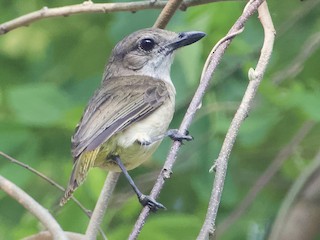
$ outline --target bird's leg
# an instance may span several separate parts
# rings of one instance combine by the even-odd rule
[[[156,211],[159,209],[166,209],[162,204],[157,202],[151,197],[147,195],[142,194],[141,192],[135,184],[133,180],[126,169],[121,160],[119,156],[113,156],[113,160],[119,167],[122,171],[126,178],[136,194],[140,203],[144,206],[148,206],[150,209],[151,210],[155,212]]]
[[[180,141],[182,142],[184,140],[189,141],[193,140],[193,137],[189,135],[189,133],[187,130],[185,134],[180,134],[178,129],[169,129],[166,133],[158,135],[158,136],[151,138],[151,140],[149,141],[140,142],[141,145],[145,145],[146,146],[151,144],[157,141],[161,140],[165,137],[169,137],[173,140],[176,141]]]

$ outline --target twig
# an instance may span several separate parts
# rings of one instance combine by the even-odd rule
[[[49,183],[63,192],[66,190],[60,185],[51,179],[35,169],[26,164],[21,162],[14,158],[8,155],[1,151],[0,150],[0,155],[7,159],[13,163],[23,167],[40,177]],[[83,211],[90,219],[91,213],[91,211],[85,208],[76,198],[72,196],[71,198]]]
[[[218,47],[223,43],[228,40],[233,38],[237,35],[238,35],[243,32],[244,28],[239,29],[239,30],[227,35],[218,41],[212,49],[210,53],[209,52],[209,57],[207,58],[205,63],[201,74],[201,78],[199,79],[203,79],[205,74],[207,71],[208,66],[212,57],[212,56]]]
[[[22,239],[24,240],[51,240],[52,238],[52,236],[49,231],[42,231],[38,233],[31,236],[29,236]],[[69,240],[84,240],[84,235],[79,233],[70,232],[64,231],[65,235],[67,236]]]
[[[187,10],[188,6],[189,7],[205,4],[215,2],[225,2],[230,1],[234,2],[239,1],[245,1],[243,0],[220,0],[216,1],[204,0],[184,0],[180,5],[179,9],[183,11]]]
[[[137,2],[103,3],[94,3],[91,1],[85,1],[81,4],[79,4],[53,8],[43,7],[41,10],[35,11],[25,15],[19,17],[4,23],[0,25],[0,35],[4,34],[12,30],[23,26],[27,26],[34,22],[44,19],[48,18],[57,17],[64,17],[77,14],[84,13],[107,13],[123,11],[136,12],[134,11],[149,9],[162,9],[166,5],[167,1],[143,1]],[[182,10],[186,10],[187,7],[205,4],[213,2],[225,1],[227,0],[187,0],[183,5]]]
[[[255,70],[251,69],[249,71],[249,84],[239,107],[232,121],[215,165],[216,169],[216,172],[213,185],[213,189],[211,195],[208,209],[204,223],[197,239],[202,240],[212,238],[215,230],[215,222],[221,197],[225,179],[229,157],[241,124],[247,116],[252,104],[254,97],[261,82],[272,52],[275,32],[266,2],[260,1],[250,1],[245,8],[244,12],[232,29],[234,29],[240,19],[247,19],[258,7],[259,17],[264,30],[265,37],[259,60]]]
[[[216,50],[212,56],[209,66],[208,64],[207,72],[201,80],[197,90],[189,106],[182,122],[179,129],[181,133],[185,132],[190,125],[199,106],[200,105],[205,92],[209,84],[212,75],[223,55],[226,49],[229,45],[232,39],[226,39],[226,41],[219,46]],[[156,199],[160,192],[164,184],[165,179],[169,178],[172,172],[172,167],[176,160],[178,151],[181,146],[181,142],[175,141],[172,146],[165,163],[163,168],[159,175],[150,195],[155,199]],[[242,29],[245,22],[256,10],[263,0],[257,0],[255,1],[251,1],[249,5],[248,10],[243,13],[238,20],[231,29],[227,35],[230,35]],[[149,208],[145,207],[140,214],[131,233],[129,237],[130,240],[136,239],[140,232],[150,212]]]
[[[253,202],[259,193],[266,185],[272,178],[280,168],[284,162],[301,143],[312,129],[315,125],[315,123],[310,121],[306,121],[293,137],[291,141],[280,151],[272,162],[269,166],[259,178],[242,201],[234,211],[219,225],[217,229],[217,236],[221,235],[240,218],[243,214]]]
[[[59,225],[49,212],[31,197],[26,193],[10,181],[6,179],[2,176],[0,174],[0,188],[4,191],[10,196],[17,201],[36,217],[37,217],[42,224],[48,229],[53,237],[54,240],[67,240],[67,238],[65,234]]]
[[[179,7],[183,0],[169,0],[161,12],[156,21],[153,27],[158,28],[165,28],[168,23],[176,11]]]
[[[85,239],[88,240],[95,240],[101,223],[109,202],[110,198],[115,187],[120,174],[121,173],[113,172],[109,172],[103,187],[96,205],[92,215],[86,231]]]

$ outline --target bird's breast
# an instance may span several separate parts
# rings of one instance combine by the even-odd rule
[[[174,111],[174,100],[169,98],[165,103],[147,117],[133,124],[125,130],[119,134],[118,141],[118,145],[124,148],[128,148],[129,147],[136,142],[144,143],[147,142],[152,142],[153,139],[166,132],[173,117]]]

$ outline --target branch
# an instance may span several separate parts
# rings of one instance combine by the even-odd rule
[[[208,65],[206,74],[204,74],[201,80],[198,88],[189,106],[182,122],[179,129],[181,133],[185,132],[190,125],[193,119],[196,112],[201,104],[202,99],[206,90],[208,87],[211,78],[226,49],[229,45],[232,39],[233,38],[226,38],[226,41],[220,44],[212,55],[211,60]],[[169,178],[172,172],[172,167],[176,160],[178,151],[181,146],[181,142],[175,141],[172,146],[165,163],[163,168],[159,175],[155,184],[151,192],[150,196],[156,199],[160,192],[164,184],[165,179]],[[245,22],[256,10],[263,0],[255,0],[250,2],[247,6],[246,10],[240,17],[231,29],[227,35],[229,36],[234,34],[235,32],[239,32],[243,27]],[[140,232],[151,210],[147,207],[144,207],[129,237],[130,240],[136,239]]]
[[[250,69],[249,72],[249,84],[239,107],[232,121],[218,157],[214,166],[217,167],[208,209],[204,223],[197,239],[202,240],[213,237],[215,229],[215,222],[221,197],[225,179],[229,157],[241,124],[248,115],[250,109],[253,101],[253,99],[261,82],[272,52],[275,34],[275,32],[271,18],[268,10],[267,3],[262,1],[250,1],[245,8],[243,14],[239,19],[232,29],[234,29],[238,22],[243,18],[247,19],[258,7],[261,4],[258,10],[261,23],[264,29],[265,38],[264,39],[264,43],[261,52],[260,58],[256,67],[256,70]]]
[[[27,209],[27,210],[40,220],[40,221],[50,232],[53,237],[54,240],[67,240],[67,238],[65,234],[59,225],[49,212],[31,197],[26,193],[14,184],[0,175],[0,189],[1,189]]]
[[[259,193],[267,184],[272,178],[292,153],[298,147],[315,125],[315,123],[310,121],[306,121],[293,137],[289,143],[279,152],[275,158],[264,172],[255,183],[246,196],[238,206],[233,213],[228,216],[218,227],[217,231],[217,235],[221,235],[240,218],[245,211],[249,208]]]
[[[27,237],[23,238],[23,240],[51,240],[52,238],[52,236],[49,231],[42,231],[38,233]],[[84,239],[84,235],[79,233],[69,232],[64,232],[65,234],[68,238],[68,240],[82,240]]]
[[[101,223],[109,202],[110,198],[115,187],[118,179],[120,175],[120,173],[116,172],[109,172],[109,173],[106,179],[103,187],[96,205],[92,215],[88,226],[86,232],[85,239],[89,240],[93,239],[92,240],[96,239],[97,234]]]
[[[124,11],[135,12],[139,10],[154,9],[161,9],[167,5],[167,1],[149,1],[131,2],[109,3],[94,3],[89,0],[84,2],[81,4],[71,5],[62,7],[52,8],[44,7],[40,10],[36,11],[30,13],[19,17],[4,23],[0,25],[0,36],[10,31],[23,26],[29,26],[31,23],[48,18],[57,17],[64,17],[77,14],[84,13],[107,13]],[[186,10],[188,7],[210,3],[213,2],[226,1],[228,0],[186,0],[180,10]]]
[[[169,0],[168,2],[163,9],[157,19],[153,27],[157,28],[161,28],[164,29],[174,14],[181,4],[183,0]]]
[[[8,155],[1,151],[0,150],[0,155],[2,156],[13,163],[23,167],[24,168],[35,174],[51,184],[52,185],[63,192],[66,190],[60,185],[45,175],[33,168],[26,164],[21,162],[14,158]],[[91,213],[91,211],[87,209],[73,196],[71,198],[83,211],[90,219]]]

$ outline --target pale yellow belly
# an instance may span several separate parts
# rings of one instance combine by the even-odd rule
[[[128,171],[129,170],[135,168],[150,158],[161,142],[162,139],[154,142],[153,140],[160,135],[164,134],[167,130],[173,116],[174,110],[174,102],[170,101],[163,105],[148,117],[140,121],[133,124],[123,131],[114,136],[101,146],[96,160],[94,166],[102,167],[110,171],[114,171],[121,172],[120,168],[113,162],[108,159],[108,156],[116,155],[120,156],[122,162]],[[145,142],[153,142],[149,145],[142,145],[140,144]]]

